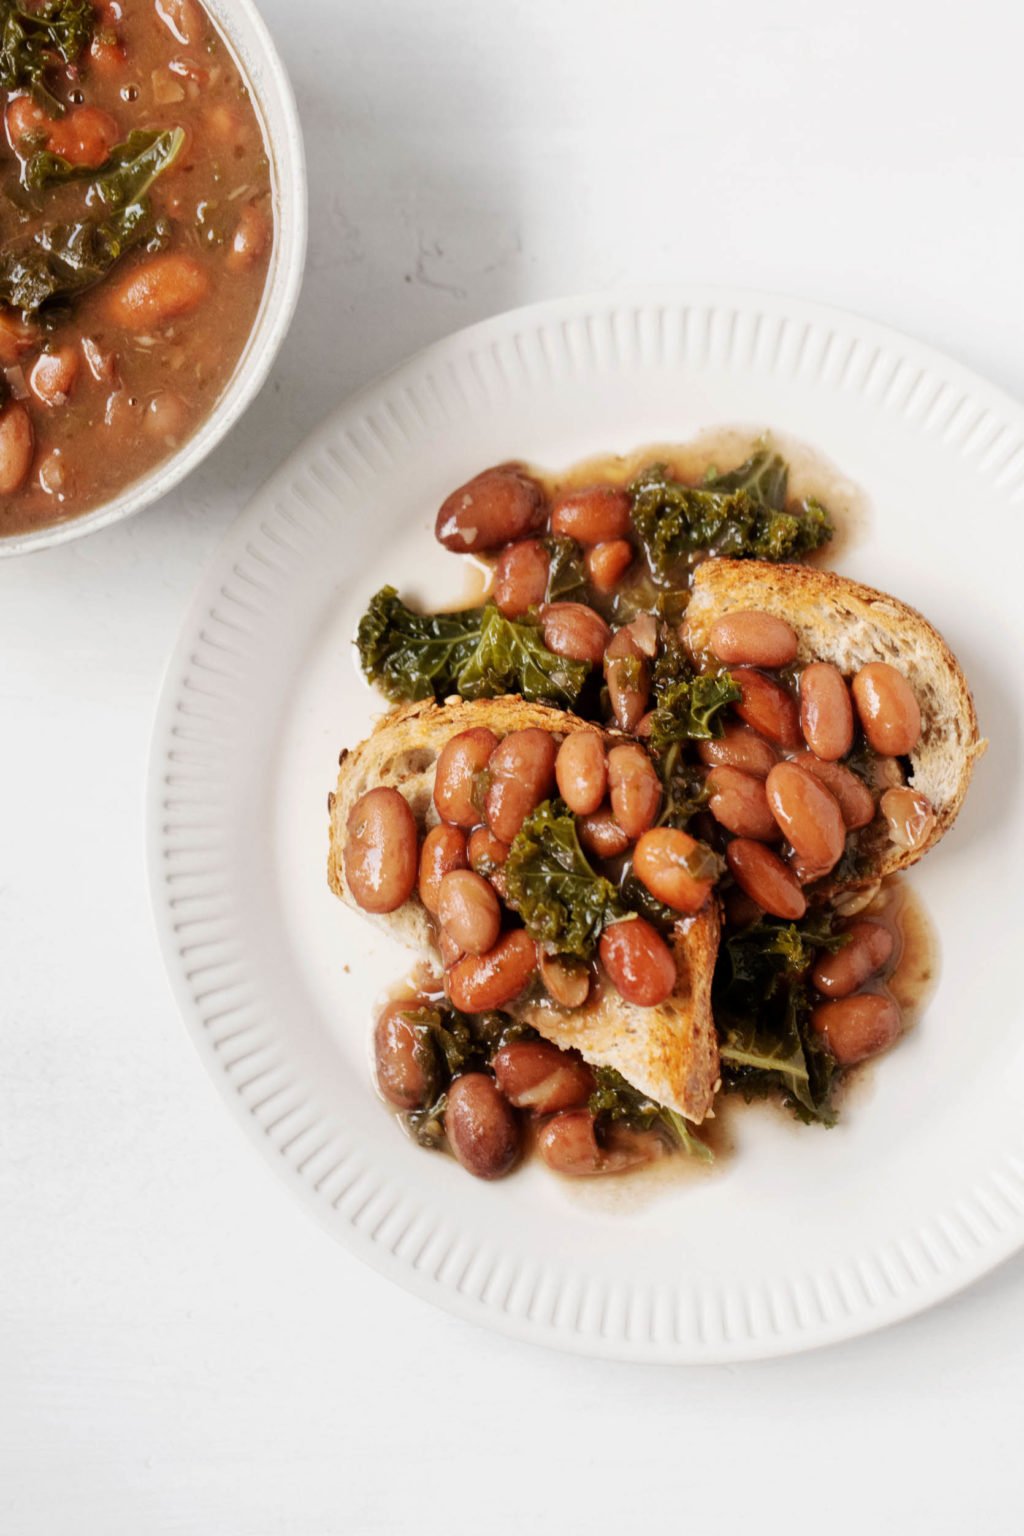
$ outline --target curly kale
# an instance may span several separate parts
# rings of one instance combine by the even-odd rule
[[[40,104],[53,116],[62,116],[67,109],[46,85],[46,71],[53,65],[74,63],[92,40],[97,24],[97,16],[91,0],[45,0],[32,6],[21,0],[0,0],[0,87],[7,92],[28,88]]]
[[[579,844],[575,818],[561,800],[547,800],[527,817],[511,846],[504,870],[508,902],[521,916],[529,934],[553,952],[590,959],[605,925],[626,915],[613,883],[592,868]]]
[[[678,563],[698,553],[773,561],[795,560],[816,549],[833,535],[828,513],[817,502],[809,501],[796,510],[785,509],[788,472],[783,459],[763,448],[730,474],[709,476],[699,488],[673,479],[664,465],[654,465],[643,471],[630,487],[633,526],[644,547],[651,570],[661,580],[669,579]]]
[[[807,974],[819,950],[835,951],[848,942],[847,935],[834,933],[829,914],[814,914],[796,924],[765,917],[728,938],[720,949],[714,982],[714,1011],[721,1035],[720,1052],[725,1086],[753,1098],[780,1090],[798,1119],[835,1124],[834,1090],[838,1082],[836,1063],[809,1022],[812,1002]]]
[[[703,674],[695,673],[681,644],[671,640],[661,649],[652,674],[654,705],[648,740],[655,753],[665,753],[672,745],[689,740],[704,740],[721,736],[723,732],[722,711],[741,697],[741,691],[726,670]]]
[[[614,1068],[600,1067],[595,1069],[596,1087],[588,1102],[588,1107],[595,1116],[598,1130],[603,1126],[621,1124],[635,1130],[658,1130],[675,1146],[707,1163],[715,1161],[711,1149],[694,1134],[684,1117],[676,1111],[661,1105],[630,1084]]]
[[[558,656],[545,647],[540,626],[527,620],[509,621],[494,605],[448,613],[418,614],[401,601],[395,589],[387,585],[374,596],[359,623],[356,640],[363,671],[393,701],[446,697],[456,692],[466,699],[490,698],[516,692],[532,702],[543,702],[570,708],[576,704],[591,671],[590,665]]]

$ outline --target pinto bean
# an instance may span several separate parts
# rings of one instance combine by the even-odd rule
[[[623,854],[630,847],[631,839],[618,823],[610,809],[604,808],[593,814],[577,820],[577,832],[584,850],[597,859],[613,859]]]
[[[805,861],[824,870],[831,868],[841,856],[845,846],[846,826],[838,803],[819,778],[791,762],[784,762],[776,765],[768,776],[765,785],[768,802],[774,817],[787,840]]]
[[[854,830],[869,825],[875,814],[875,802],[870,790],[861,778],[843,763],[823,761],[810,752],[801,752],[792,759],[793,763],[815,776],[837,800],[847,829]]]
[[[504,934],[490,952],[480,956],[468,956],[456,962],[447,973],[448,994],[454,1006],[467,1013],[484,1012],[502,1007],[513,1000],[524,990],[537,967],[537,952],[535,943],[523,929],[515,929]]]
[[[438,1063],[431,1041],[404,1016],[416,1005],[407,999],[390,1004],[381,1014],[374,1031],[374,1048],[377,1081],[383,1096],[395,1107],[407,1111],[423,1107],[431,1101],[438,1086]]]
[[[198,43],[203,34],[203,23],[201,10],[194,0],[155,0],[155,12],[177,43],[187,46]]]
[[[790,921],[801,919],[806,911],[807,903],[796,878],[779,857],[762,843],[748,839],[737,838],[730,842],[726,850],[726,857],[729,868],[738,885],[763,911]]]
[[[468,860],[466,835],[460,828],[441,823],[428,831],[422,845],[420,855],[418,879],[418,891],[421,902],[432,915],[437,915],[440,887],[445,876],[452,871],[466,868]]]
[[[919,743],[922,726],[920,707],[911,686],[897,669],[886,663],[869,663],[857,673],[853,681],[853,696],[864,733],[871,747],[880,754],[897,757],[909,755]]]
[[[171,252],[148,258],[115,284],[106,299],[106,313],[113,323],[131,332],[140,333],[161,329],[175,321],[194,312],[210,293],[210,280],[204,268],[192,256]]]
[[[607,763],[604,744],[600,736],[593,731],[576,731],[567,736],[559,749],[555,765],[556,780],[560,795],[572,812],[577,815],[585,816],[596,812],[604,801],[608,782]]]
[[[811,972],[811,980],[818,991],[832,998],[843,998],[853,993],[887,964],[893,953],[894,939],[889,929],[879,923],[864,919],[851,924],[844,929],[848,941],[845,946],[831,954],[826,952],[820,955]]]
[[[699,741],[697,745],[697,754],[701,761],[710,766],[725,766],[736,769],[763,780],[778,760],[778,753],[775,747],[748,726],[734,722],[726,724],[722,737]]]
[[[540,976],[551,998],[561,1007],[571,1009],[581,1007],[587,1000],[591,987],[591,970],[585,961],[566,955],[547,955],[541,952],[539,960]]]
[[[498,560],[495,573],[494,596],[496,605],[507,618],[519,618],[531,608],[542,604],[546,595],[550,564],[549,556],[540,540],[526,539],[506,546]]]
[[[485,471],[451,494],[443,503],[438,513],[435,528],[436,539],[448,549],[458,553],[479,552],[496,549],[511,541],[537,531],[544,523],[546,509],[542,490],[538,483],[516,468],[506,466]]]
[[[22,485],[30,472],[34,451],[34,432],[30,416],[24,405],[17,401],[10,401],[0,412],[0,496],[12,496]]]
[[[509,852],[509,845],[494,835],[489,828],[481,826],[476,828],[470,835],[468,843],[468,855],[469,867],[488,878],[492,878],[497,870],[504,866]]]
[[[585,1105],[595,1086],[592,1070],[577,1057],[569,1055],[547,1041],[516,1041],[500,1047],[490,1063],[500,1090],[515,1108],[526,1109],[538,1114],[549,1114]]]
[[[614,592],[619,582],[634,561],[634,549],[628,539],[621,538],[605,541],[595,545],[586,552],[585,565],[590,583],[600,592],[607,595]]]
[[[78,375],[80,364],[79,353],[74,347],[64,346],[39,355],[30,371],[28,380],[29,388],[40,404],[52,408],[64,405],[70,396]]]
[[[662,789],[657,773],[643,749],[634,743],[625,743],[613,747],[607,756],[609,789],[612,810],[616,820],[632,841],[653,825],[661,805]]]
[[[897,1039],[902,1029],[901,1011],[893,999],[879,994],[858,993],[851,996],[819,1004],[812,1012],[811,1023],[841,1065],[852,1065],[880,1053]]]
[[[644,833],[637,842],[633,859],[633,872],[655,899],[679,912],[696,913],[706,904],[720,866],[707,847],[682,830],[670,828],[655,828]]]
[[[553,533],[571,537],[586,545],[596,545],[607,541],[622,539],[629,533],[631,524],[631,502],[628,493],[618,488],[599,485],[562,494],[557,497],[552,505],[551,524]]]
[[[621,730],[633,732],[647,709],[650,692],[650,671],[647,660],[628,626],[616,631],[605,651],[604,673],[611,706],[616,722]]]
[[[749,668],[732,669],[732,678],[741,690],[742,698],[732,706],[742,720],[759,734],[775,744],[791,750],[803,745],[798,706],[792,693],[779,682]]]
[[[249,202],[242,207],[226,258],[226,265],[229,271],[237,273],[249,269],[263,256],[271,241],[272,227],[268,217],[257,202]]]
[[[713,624],[710,634],[710,647],[715,656],[726,665],[739,664],[762,668],[776,668],[786,666],[795,660],[798,648],[798,638],[792,626],[779,617],[758,610],[740,610],[722,616]]]
[[[474,727],[459,733],[449,739],[438,757],[433,793],[434,804],[442,820],[469,829],[481,821],[483,795],[480,776],[486,768],[498,745],[498,736],[485,727]]]
[[[818,662],[806,667],[800,676],[800,723],[805,740],[813,753],[821,760],[836,761],[846,755],[852,747],[854,732],[853,710],[848,688],[841,672],[829,663]]]
[[[546,604],[541,611],[544,643],[550,651],[573,660],[587,662],[595,666],[602,662],[606,647],[611,639],[611,630],[605,621],[594,609],[583,603],[569,602]]]
[[[467,868],[449,871],[442,879],[438,894],[438,918],[443,928],[465,953],[478,956],[489,952],[497,941],[501,926],[501,910],[497,895],[488,880]]]
[[[29,95],[12,98],[5,113],[8,138],[14,152],[25,155],[28,151],[26,139],[34,150],[40,147],[78,167],[97,168],[105,162],[119,137],[118,123],[109,113],[92,106],[77,106],[59,118],[53,118]]]
[[[381,786],[367,792],[355,802],[348,814],[343,859],[346,879],[357,904],[367,911],[379,914],[396,910],[411,896],[417,881],[417,826],[409,805],[397,789]]]
[[[538,1151],[548,1168],[570,1177],[600,1176],[626,1172],[655,1160],[662,1152],[662,1145],[655,1133],[623,1131],[613,1127],[605,1147],[597,1142],[594,1117],[587,1109],[575,1109],[556,1114],[541,1130],[537,1142]]]
[[[13,366],[39,343],[42,335],[37,327],[24,320],[13,310],[0,306],[0,366]]]
[[[452,1151],[462,1166],[477,1178],[494,1179],[506,1175],[518,1160],[521,1148],[520,1128],[514,1112],[491,1077],[484,1073],[467,1073],[455,1079],[449,1088],[445,1118],[445,1132]]]
[[[492,830],[502,841],[511,844],[526,817],[550,794],[554,786],[557,746],[552,734],[538,728],[529,728],[508,734],[495,750],[488,764],[491,781],[485,799],[486,819]]]
[[[709,809],[717,821],[735,835],[765,841],[779,840],[780,832],[768,803],[764,780],[733,767],[723,765],[711,769],[706,782],[709,793]]]
[[[646,1007],[657,1006],[670,996],[676,985],[677,969],[672,951],[654,927],[644,919],[639,917],[614,923],[605,927],[599,943],[600,959],[616,989],[627,1002]]]
[[[922,794],[909,787],[899,787],[886,790],[880,801],[880,810],[887,824],[891,840],[899,847],[916,852],[927,844],[936,824],[936,813],[930,801]]]

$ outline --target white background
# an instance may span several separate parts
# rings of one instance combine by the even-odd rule
[[[161,671],[198,571],[247,497],[339,398],[414,349],[465,323],[530,300],[647,279],[745,284],[840,303],[917,334],[1024,395],[1024,137],[1019,108],[1024,19],[1005,3],[782,0],[694,5],[586,0],[263,0],[300,98],[311,169],[311,260],[297,319],[268,387],[234,435],[183,489],[129,526],[0,568],[0,1521],[4,1536],[314,1536],[636,1529],[808,1531],[1015,1529],[1022,1414],[1024,1257],[953,1302],[890,1332],[804,1358],[738,1369],[665,1370],[601,1365],[510,1343],[433,1311],[362,1268],[310,1221],[239,1135],[200,1068],[169,998],[151,928],[142,847],[142,802],[149,733]]]

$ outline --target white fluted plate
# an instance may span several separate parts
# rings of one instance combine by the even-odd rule
[[[148,809],[153,902],[168,969],[186,1023],[226,1102],[291,1186],[349,1248],[404,1286],[468,1318],[535,1341],[604,1356],[666,1362],[722,1361],[780,1354],[866,1332],[951,1295],[1024,1242],[1024,1088],[1018,944],[1011,936],[1023,859],[1019,713],[1024,624],[1018,574],[1024,563],[1024,410],[957,363],[895,332],[824,307],[740,292],[674,290],[617,293],[546,304],[496,318],[434,345],[338,409],[241,515],[200,584],[168,671],[153,742]],[[730,1117],[734,1149],[707,1178],[676,1174],[579,1188],[532,1166],[493,1186],[408,1143],[375,1095],[368,1062],[372,1001],[408,967],[406,954],[333,900],[325,885],[326,805],[340,749],[364,735],[381,703],[358,678],[350,639],[367,597],[385,581],[438,604],[464,595],[465,570],[431,539],[433,513],[445,494],[484,465],[515,457],[555,470],[592,454],[687,438],[725,423],[775,430],[783,445],[810,443],[836,467],[832,491],[858,526],[836,555],[840,568],[915,603],[944,631],[968,671],[991,744],[958,827],[913,878],[941,936],[940,984],[922,1023],[862,1084],[837,1130],[804,1129],[762,1106]]]

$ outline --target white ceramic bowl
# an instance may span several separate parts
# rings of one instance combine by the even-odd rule
[[[112,499],[84,515],[31,532],[0,539],[0,556],[19,555],[77,539],[136,514],[165,495],[199,464],[226,435],[261,390],[287,331],[298,299],[305,262],[307,231],[307,183],[303,140],[292,87],[271,35],[252,0],[204,0],[204,4],[239,60],[263,126],[271,161],[275,216],[275,245],[259,314],[231,380],[211,415],[175,455]]]

